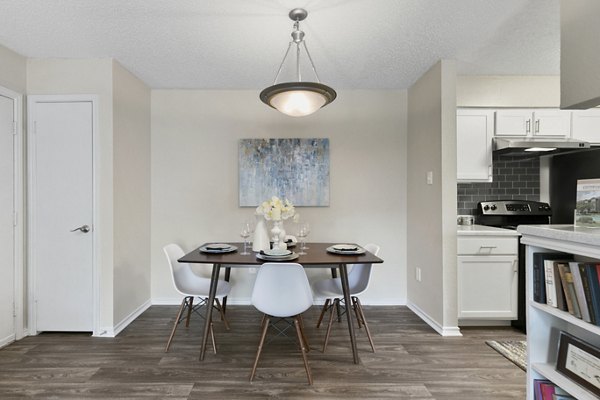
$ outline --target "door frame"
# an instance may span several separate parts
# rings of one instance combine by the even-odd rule
[[[27,118],[28,134],[31,139],[35,133],[35,126],[34,103],[92,102],[92,108],[92,212],[92,257],[92,304],[93,336],[100,336],[100,272],[99,267],[100,263],[99,246],[99,234],[101,227],[98,210],[99,198],[99,172],[97,167],[99,158],[98,117],[98,95],[27,95]],[[36,244],[34,235],[32,234],[36,219],[35,211],[35,189],[36,177],[34,173],[35,160],[34,141],[28,139],[27,146],[28,168],[28,199],[27,203],[28,209],[28,231],[27,235],[28,243],[28,267],[27,271],[28,281],[28,309],[29,335],[38,335],[36,323],[37,319],[35,303],[36,295],[36,284],[35,279],[36,265],[33,257]]]
[[[24,181],[23,174],[23,95],[0,85],[0,95],[9,98],[13,100],[13,216],[14,214],[13,232],[14,292],[14,304],[13,308],[14,318],[15,341],[21,339],[27,335],[24,323],[24,251],[24,215],[23,192]]]

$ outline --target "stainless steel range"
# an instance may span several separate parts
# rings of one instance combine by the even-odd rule
[[[550,224],[552,212],[549,204],[542,202],[522,200],[494,200],[488,201],[478,202],[477,223],[481,225],[510,229],[515,230],[519,225],[530,224]],[[525,246],[519,243],[518,264],[518,319],[512,322],[512,326],[526,332],[525,303],[526,302],[525,289]]]

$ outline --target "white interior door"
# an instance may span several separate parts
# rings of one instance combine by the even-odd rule
[[[15,247],[14,226],[15,222],[14,217],[15,208],[14,199],[15,188],[14,149],[14,124],[15,108],[14,99],[0,95],[0,185],[2,189],[0,193],[0,347],[15,340],[15,312],[14,308],[15,298],[15,256],[14,251]]]
[[[37,96],[29,100],[30,142],[30,209],[31,213],[30,236],[30,253],[34,278],[34,322],[36,331],[93,331],[94,310],[93,301],[93,151],[93,101],[49,101]]]

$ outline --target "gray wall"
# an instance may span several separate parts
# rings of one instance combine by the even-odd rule
[[[493,182],[477,183],[457,183],[457,209],[459,215],[475,215],[476,211],[477,203],[481,201],[506,199],[509,200],[518,199],[539,201],[540,197],[540,167],[538,158],[511,156],[500,156],[494,155],[493,160]]]

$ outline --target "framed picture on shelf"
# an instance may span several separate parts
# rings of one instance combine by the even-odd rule
[[[593,346],[568,333],[561,330],[559,340],[559,345],[556,369],[561,373],[596,395],[600,397],[600,349]]]

